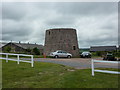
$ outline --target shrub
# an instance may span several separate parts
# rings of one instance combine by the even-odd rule
[[[40,55],[40,52],[38,48],[36,47],[32,49],[34,50],[33,51],[34,55]]]

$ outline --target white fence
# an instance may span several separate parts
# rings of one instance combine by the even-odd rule
[[[8,53],[0,53],[0,55],[6,55],[6,57],[0,57],[0,59],[5,59],[7,63],[9,61],[7,60],[16,61],[17,61],[17,64],[21,63],[19,62],[24,62],[31,63],[31,67],[33,67],[33,63],[34,63],[33,59],[33,55],[18,54]],[[20,56],[31,57],[31,61],[29,60],[30,61],[26,60],[20,60]],[[13,55],[18,57],[16,59],[10,58],[9,59],[9,55]]]
[[[92,72],[92,76],[94,76],[94,72],[98,72],[109,73],[116,74],[120,74],[120,72],[112,71],[104,70],[100,70],[94,69],[94,62],[107,63],[114,63],[119,64],[120,62],[118,61],[108,61],[96,60],[91,60],[91,64]]]

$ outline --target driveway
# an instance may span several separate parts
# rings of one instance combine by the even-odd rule
[[[82,69],[91,68],[91,58],[75,58],[67,59],[69,58],[57,58],[59,59],[51,58],[34,58],[34,61],[46,62],[60,64],[69,66],[73,67],[77,69]],[[116,64],[108,63],[95,63],[95,68],[101,68],[99,67],[104,68],[120,68],[120,65]],[[103,60],[101,58],[92,58],[93,59]]]

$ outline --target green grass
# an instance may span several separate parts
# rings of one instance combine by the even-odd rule
[[[7,64],[3,59],[2,63],[2,67],[3,73],[2,71],[3,79],[2,77],[3,88],[118,88],[118,75],[109,74],[103,73],[98,73],[96,72],[94,77],[92,76],[91,75],[91,69],[85,69],[81,70],[75,69],[74,68],[62,65],[49,63],[39,62],[35,62],[34,64],[34,68],[31,68],[29,63],[20,63],[18,66],[17,62],[9,61]],[[113,69],[111,70],[115,70],[117,69]],[[72,70],[74,71],[71,71]]]
[[[0,90],[2,87],[2,60],[0,60]]]

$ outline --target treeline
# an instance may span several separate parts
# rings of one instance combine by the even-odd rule
[[[19,53],[25,54],[29,54],[38,55],[42,55],[42,54],[38,48],[36,47],[35,47],[32,49],[28,48],[23,51],[17,51],[11,50],[13,49],[9,46],[7,46],[2,52],[7,53],[17,53],[21,54]],[[14,51],[15,52],[13,52],[13,51]]]

